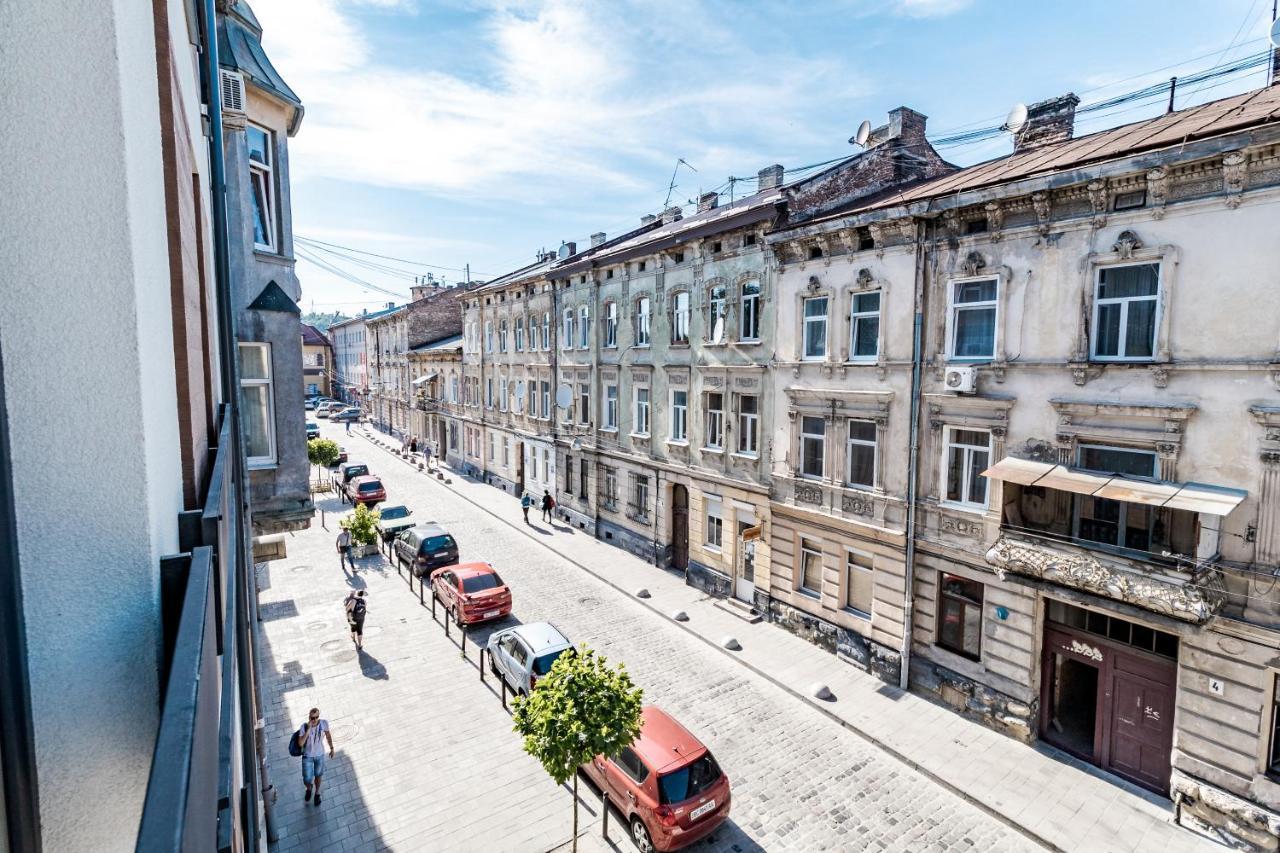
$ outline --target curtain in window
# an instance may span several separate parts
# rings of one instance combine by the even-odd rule
[[[267,458],[271,457],[270,434],[270,403],[269,399],[270,387],[266,385],[242,385],[241,406],[243,427],[245,432],[246,454],[247,458]]]

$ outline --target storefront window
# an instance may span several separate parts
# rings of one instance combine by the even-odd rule
[[[936,645],[963,656],[977,661],[980,657],[983,585],[975,581],[945,573],[939,573],[939,584],[940,591]]]

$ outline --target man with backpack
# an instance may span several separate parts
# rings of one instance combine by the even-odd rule
[[[363,590],[351,592],[344,601],[344,607],[351,632],[352,639],[358,649],[362,649],[363,628],[367,611],[366,592]]]
[[[308,720],[294,735],[290,750],[291,754],[301,755],[302,761],[302,774],[306,791],[304,801],[312,800],[314,787],[314,800],[316,807],[321,804],[320,788],[324,772],[326,755],[325,742],[328,744],[327,757],[334,757],[334,748],[327,720],[321,718],[319,708],[312,708],[309,713]]]
[[[555,502],[548,490],[544,490],[544,495],[541,502],[542,516],[544,521],[550,523],[553,519],[552,514],[555,504]]]
[[[520,502],[523,514],[524,522],[529,525],[528,513],[533,504],[533,498],[528,492],[524,492]]]

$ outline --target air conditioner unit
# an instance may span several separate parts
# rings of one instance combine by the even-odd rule
[[[238,72],[220,69],[220,96],[221,108],[224,114],[228,113],[241,115],[245,114],[244,95],[244,79],[242,74]]]
[[[976,392],[977,369],[971,366],[948,366],[945,371],[945,386],[947,390],[959,394],[972,394]]]

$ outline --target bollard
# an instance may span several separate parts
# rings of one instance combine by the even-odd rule
[[[501,685],[501,698],[503,709],[508,711],[507,698],[507,689],[506,678],[500,679]]]
[[[468,632],[465,624],[460,627],[461,635],[461,654],[465,659],[466,653],[466,645]]]
[[[450,628],[451,619],[449,614],[446,610],[444,617],[444,624],[446,632],[446,637],[451,637]]]
[[[610,805],[607,791],[602,789],[602,812],[603,816],[602,823],[602,837],[608,840],[608,829]]]
[[[436,618],[436,606],[437,598],[433,591],[432,613],[432,617],[434,621]]]
[[[419,589],[420,605],[425,605],[424,596],[424,582],[423,578],[419,578]]]
[[[486,651],[485,647],[481,647],[479,654],[479,672],[481,682],[486,682],[485,671],[485,659]]]

